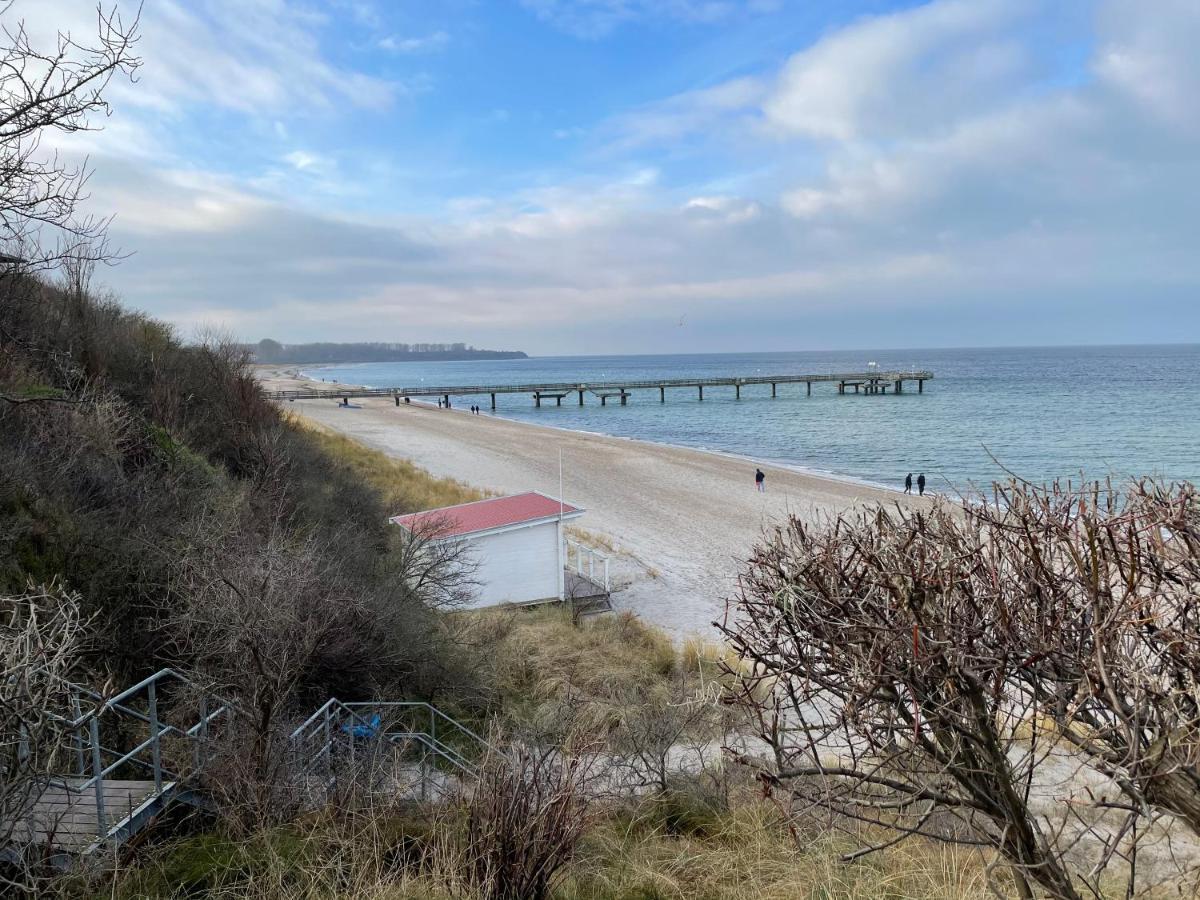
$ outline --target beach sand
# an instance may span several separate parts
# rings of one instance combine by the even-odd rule
[[[764,465],[766,493],[755,491],[755,463],[702,451],[513,422],[485,414],[473,417],[467,408],[444,410],[429,402],[396,407],[391,399],[353,399],[349,409],[329,400],[283,403],[289,410],[336,429],[394,457],[407,458],[435,475],[456,478],[488,491],[506,493],[537,490],[557,497],[559,489],[559,450],[563,461],[564,499],[588,510],[577,525],[613,549],[612,571],[619,590],[612,596],[615,609],[628,609],[679,637],[693,633],[713,638],[712,623],[723,616],[726,599],[735,591],[738,571],[764,528],[792,514],[809,521],[869,502],[916,504],[927,502],[859,484]],[[293,372],[265,367],[258,372],[268,390],[313,385]]]

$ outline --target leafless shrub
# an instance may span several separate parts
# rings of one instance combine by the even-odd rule
[[[572,860],[578,843],[594,814],[587,785],[596,762],[592,753],[568,754],[557,748],[518,744],[504,754],[494,753],[484,761],[481,775],[468,804],[464,859],[472,886],[489,900],[546,900],[560,872]]]
[[[469,604],[478,585],[474,577],[478,568],[467,542],[444,538],[445,523],[433,517],[409,529],[397,529],[397,539],[393,542],[394,550],[390,558],[390,565],[400,572],[409,590],[427,606],[437,609],[452,610]]]
[[[237,700],[234,727],[228,728],[211,769],[213,785],[220,792],[233,819],[248,827],[268,824],[291,811],[280,807],[281,790],[288,777],[286,742],[301,686],[323,659],[336,658],[340,647],[356,638],[347,612],[353,613],[354,598],[340,593],[336,579],[326,577],[329,563],[309,540],[288,533],[279,520],[273,520],[265,537],[249,534],[213,515],[198,528],[205,534],[206,547],[182,565],[174,587],[178,605],[170,608],[171,626],[178,636],[178,652],[213,693]]]
[[[719,797],[724,791],[724,760],[721,748],[734,737],[734,722],[730,710],[719,703],[719,686],[714,683],[703,684],[686,672],[678,671],[664,684],[653,683],[629,686],[615,697],[610,710],[611,723],[607,741],[612,753],[609,765],[613,786],[634,793],[651,793],[663,798],[682,788],[692,792],[701,785],[709,796]]]
[[[1200,501],[1190,483],[1170,488],[1142,481],[1119,495],[1108,489],[1034,491],[1018,483],[998,491],[997,503],[972,510],[988,536],[993,565],[1006,593],[1026,599],[1008,626],[1009,640],[1024,657],[1006,673],[1013,689],[1036,699],[1040,712],[1056,725],[1056,734],[1086,755],[1090,763],[1112,779],[1125,797],[1102,797],[1102,802],[1128,812],[1127,831],[1155,808],[1181,819],[1200,835]]]
[[[60,720],[72,716],[66,679],[76,667],[84,633],[77,597],[55,586],[30,590],[21,596],[0,597],[0,850],[25,841],[29,813],[51,776],[67,770],[68,747]],[[31,888],[28,879],[22,878],[15,883],[0,871],[0,886]]]
[[[913,835],[994,847],[1018,875],[1058,898],[1099,890],[1100,876],[1114,856],[1125,856],[1132,891],[1137,822],[1157,808],[1196,824],[1199,651],[1197,647],[1197,506],[1194,489],[1135,485],[1122,495],[1096,486],[1086,493],[1058,486],[1043,491],[1013,482],[989,502],[917,512],[865,510],[815,529],[794,519],[757,548],[723,628],[743,661],[732,703],[751,711],[773,760],[763,776],[798,808],[821,808],[844,820],[885,827],[895,836],[883,846]],[[1081,868],[1076,842],[1095,820],[1079,814],[1054,819],[1043,813],[1048,782],[1065,782],[1087,762],[1101,771],[1126,795],[1123,803],[1088,795],[1088,781],[1077,779],[1074,803],[1121,806],[1130,819],[1110,834],[1096,830],[1100,852]]]

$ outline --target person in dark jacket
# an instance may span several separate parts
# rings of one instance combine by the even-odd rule
[[[905,479],[905,486],[904,493],[911,494],[912,489],[913,485],[913,477],[910,472]]]
[[[923,473],[919,475],[917,482],[918,487],[919,495],[923,496],[926,484],[926,479]]]
[[[765,473],[760,469],[756,469],[756,473],[755,477],[756,487],[759,492],[765,492]]]

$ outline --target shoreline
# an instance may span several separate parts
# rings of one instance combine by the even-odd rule
[[[764,460],[733,452],[611,433],[536,422],[515,418],[493,411],[488,411],[487,415],[491,418],[533,427],[603,438],[678,449],[707,454],[748,464],[763,465],[790,471],[811,478],[832,481],[895,495],[899,497],[909,496],[900,488],[858,476],[809,467],[804,464],[774,460]],[[291,369],[286,374],[297,379],[334,387],[357,388],[371,388],[376,386],[335,381],[319,380],[299,369]],[[924,494],[929,497],[946,496],[942,493],[931,489]],[[276,371],[280,367],[264,364],[260,368]],[[437,407],[425,400],[413,400],[414,403]],[[453,407],[450,412],[461,411]]]
[[[640,439],[612,436],[486,414],[475,417],[465,408],[442,409],[419,401],[397,407],[390,399],[364,398],[347,408],[329,400],[282,402],[281,407],[338,431],[390,456],[407,459],[437,476],[457,479],[487,491],[509,493],[538,489],[555,497],[559,491],[559,454],[563,458],[564,498],[588,510],[578,524],[611,557],[615,584],[614,608],[632,611],[679,639],[694,634],[713,639],[712,623],[723,618],[726,600],[736,592],[739,571],[764,531],[794,516],[810,524],[864,505],[882,504],[915,507],[930,503],[895,490],[714,451]],[[316,380],[279,367],[262,366],[255,373],[271,389],[285,389]],[[755,465],[767,472],[767,491],[757,493],[752,479]]]

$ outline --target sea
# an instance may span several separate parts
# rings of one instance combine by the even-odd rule
[[[580,382],[861,372],[873,361],[883,370],[931,369],[935,375],[920,394],[913,383],[901,395],[838,395],[836,383],[814,383],[809,397],[803,384],[780,385],[774,400],[769,385],[743,387],[740,402],[731,388],[706,388],[702,403],[695,389],[669,389],[662,404],[657,390],[634,391],[626,406],[587,395],[581,408],[575,395],[535,408],[531,395],[498,395],[498,409],[492,414],[488,397],[455,399],[455,405],[482,404],[485,413],[548,426],[689,447],[891,488],[901,487],[906,473],[925,474],[931,491],[972,494],[1013,475],[1035,482],[1114,478],[1118,483],[1137,477],[1200,482],[1200,344],[1182,345],[788,352],[670,355],[540,357],[518,360],[346,364],[304,368],[309,377],[379,387]]]

